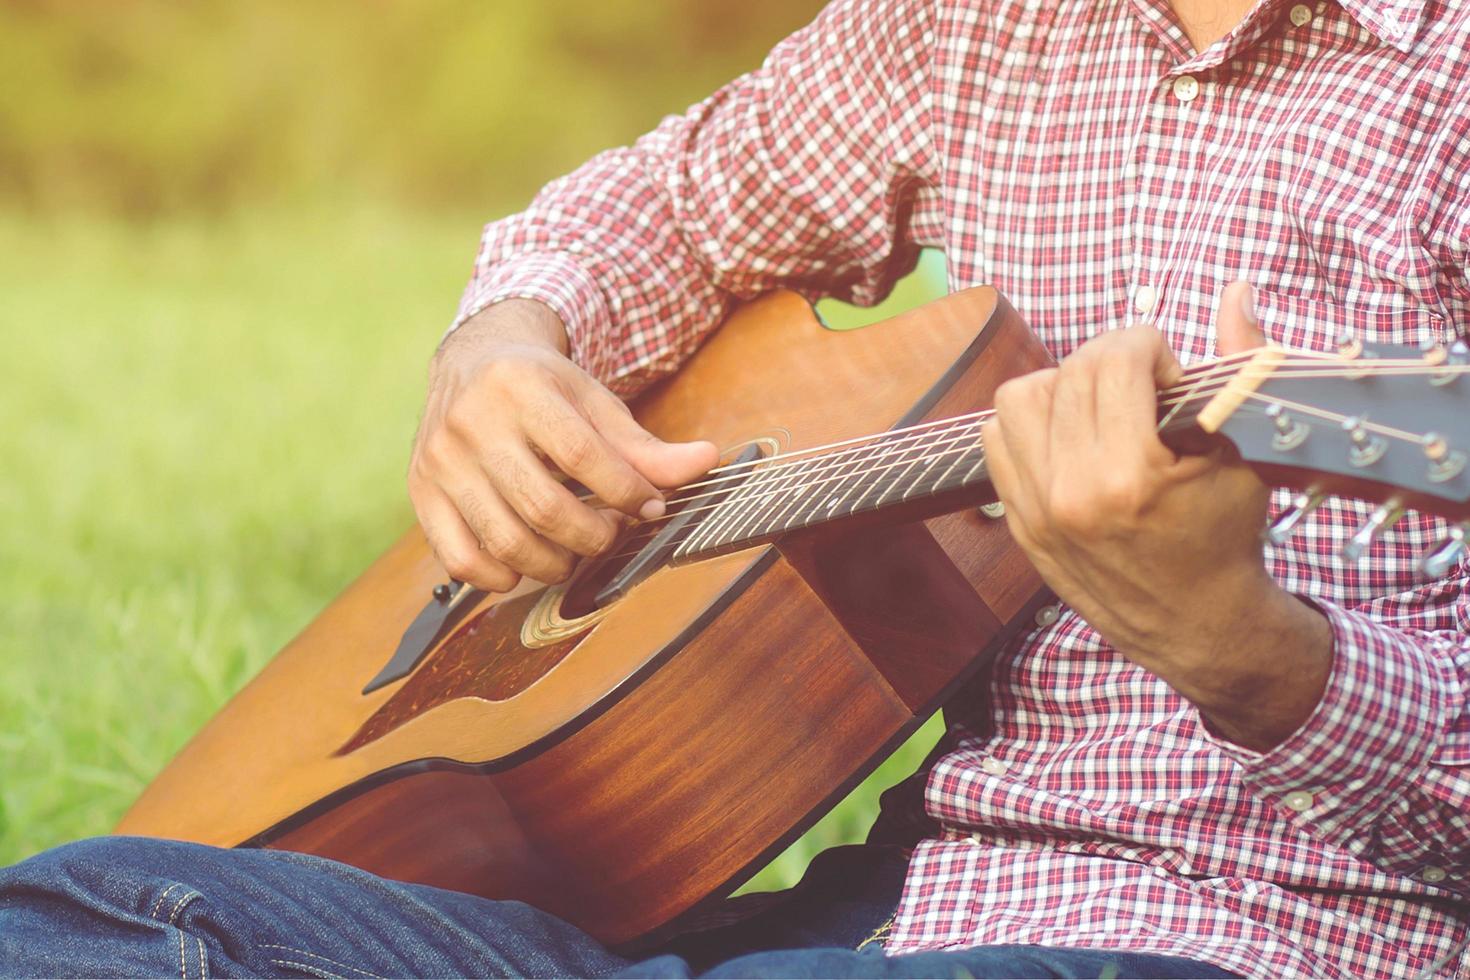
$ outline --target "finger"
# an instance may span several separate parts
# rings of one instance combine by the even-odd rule
[[[1030,553],[1036,544],[1031,511],[1035,504],[1035,498],[1022,490],[1022,482],[1005,435],[1004,427],[997,417],[993,417],[981,427],[982,440],[985,452],[987,472],[1000,502],[1004,504],[1008,529],[1022,549]]]
[[[1223,357],[1262,346],[1266,343],[1266,337],[1259,324],[1254,308],[1254,290],[1248,282],[1237,281],[1228,284],[1222,292],[1216,319],[1216,341],[1217,353]]]
[[[602,553],[611,546],[622,526],[615,512],[596,509],[581,500],[551,475],[543,462],[523,443],[513,443],[481,456],[481,464],[485,477],[524,524],[541,537],[579,555],[590,556]]]
[[[606,391],[600,391],[584,400],[584,407],[597,428],[630,464],[655,486],[665,488],[677,487],[694,481],[714,467],[720,458],[717,447],[709,441],[667,442],[650,433],[639,424],[621,401]]]
[[[1001,386],[996,392],[996,413],[990,425],[1000,425],[1005,457],[1003,464],[1008,463],[1014,474],[1011,484],[1012,499],[1027,504],[1041,500],[1040,492],[1050,479],[1050,441],[1052,398],[1058,373],[1056,369],[1047,369],[1016,378]],[[1012,500],[1006,500],[1007,510],[1012,506]]]
[[[517,573],[548,583],[561,582],[569,576],[575,560],[567,549],[533,532],[496,489],[479,474],[463,474],[460,479],[448,485],[452,502],[485,551]]]
[[[1158,437],[1159,389],[1176,384],[1183,372],[1162,334],[1151,326],[1133,326],[1114,335],[1117,340],[1099,353],[1097,405],[1101,443],[1107,458],[1117,467],[1138,466],[1157,468],[1172,462],[1175,456]]]
[[[651,519],[664,513],[662,494],[614,445],[557,390],[548,392],[528,409],[523,426],[526,437],[534,448],[545,454],[560,471],[584,485],[605,503],[627,514]]]
[[[1050,409],[1050,427],[1049,431],[1050,457],[1055,465],[1092,464],[1085,462],[1097,454],[1100,435],[1096,393],[1097,383],[1097,344],[1104,341],[1096,341],[1084,346],[1063,361],[1056,374]]]
[[[479,540],[463,520],[458,510],[440,489],[425,484],[411,489],[411,495],[418,518],[432,552],[450,577],[489,592],[508,592],[519,583],[520,575],[481,549]]]

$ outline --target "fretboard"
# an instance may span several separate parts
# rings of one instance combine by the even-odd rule
[[[675,563],[690,562],[742,549],[792,531],[887,508],[945,497],[970,487],[980,492],[988,488],[979,420],[973,418],[885,434],[863,444],[791,460],[778,460],[759,467],[717,506],[700,515],[674,556]]]
[[[970,500],[993,499],[981,436],[983,417],[972,415],[903,428],[843,447],[756,464],[734,488],[718,492],[718,503],[694,513],[673,555],[672,563],[683,564],[743,549],[790,532],[889,508],[931,503],[956,510]],[[1192,369],[1193,378],[1160,394],[1160,436],[1182,451],[1191,451],[1189,442],[1178,439],[1195,432],[1195,416],[1219,385],[1200,390],[1199,377],[1212,374],[1210,364]]]

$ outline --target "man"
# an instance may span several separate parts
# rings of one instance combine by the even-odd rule
[[[724,964],[725,975],[1426,975],[1464,972],[1470,842],[1470,652],[1465,567],[1434,583],[1415,579],[1413,557],[1444,529],[1434,518],[1408,517],[1354,566],[1335,553],[1366,509],[1350,501],[1329,501],[1288,544],[1261,552],[1267,489],[1227,458],[1175,458],[1153,434],[1154,391],[1188,361],[1272,341],[1329,349],[1344,328],[1371,340],[1444,342],[1470,324],[1470,8],[1437,0],[1171,0],[839,0],[753,72],[626,149],[610,151],[546,189],[526,212],[489,226],[459,318],[436,359],[409,485],[422,526],[448,571],[485,588],[509,589],[522,574],[551,582],[611,542],[616,518],[578,505],[550,476],[557,467],[627,514],[659,514],[659,488],[691,479],[715,462],[710,444],[665,445],[641,430],[616,400],[677,366],[737,300],[779,286],[873,302],[912,264],[919,246],[943,247],[954,286],[995,282],[1064,364],[1005,386],[984,439],[1012,532],[1067,607],[1056,624],[1021,638],[996,664],[992,732],[958,730],[927,776],[925,807],[938,828],[914,849],[899,895],[828,895],[720,948],[854,945],[854,922],[875,926],[890,956],[837,950],[765,953]],[[673,954],[632,966],[535,910],[399,885],[309,857],[116,840],[63,847],[0,878],[0,953],[16,972],[277,973],[353,976],[463,972],[679,975],[691,965]],[[842,880],[883,885],[882,869]]]

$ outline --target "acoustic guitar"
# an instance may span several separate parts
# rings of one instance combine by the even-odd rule
[[[732,890],[837,802],[1017,633],[1055,620],[1051,596],[1008,536],[986,474],[980,427],[1000,383],[1051,363],[1043,347],[995,290],[972,288],[861,331],[829,332],[796,294],[775,293],[739,310],[678,373],[633,403],[639,422],[667,440],[708,438],[731,448],[720,468],[672,494],[665,518],[631,526],[605,557],[584,562],[567,584],[489,595],[446,579],[414,528],[349,586],[182,750],[123,818],[117,832],[316,853],[390,877],[536,905],[624,948],[677,929],[682,915]],[[1354,558],[1408,506],[1470,519],[1470,378],[1466,345],[1391,348],[1347,337],[1337,352],[1289,352],[1274,347],[1190,368],[1181,384],[1160,394],[1160,433],[1184,452],[1226,440],[1270,482],[1299,489],[1296,505],[1268,532],[1280,540],[1329,492],[1364,497],[1380,504],[1347,549]],[[1465,529],[1458,526],[1423,562],[1428,575],[1443,575],[1464,549]]]

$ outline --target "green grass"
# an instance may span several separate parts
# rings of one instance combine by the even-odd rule
[[[146,782],[202,723],[412,519],[401,479],[422,396],[425,363],[450,315],[476,245],[477,220],[326,211],[310,215],[275,214],[225,222],[140,226],[94,220],[0,220],[0,334],[7,368],[0,377],[0,826],[0,865],[79,836],[105,833]],[[767,888],[794,879],[817,847],[862,836],[878,789],[871,781],[758,879]],[[912,769],[938,731],[931,725],[874,778],[890,783]],[[890,302],[910,305],[936,289],[933,261]],[[852,322],[857,313],[828,309],[830,320]]]

